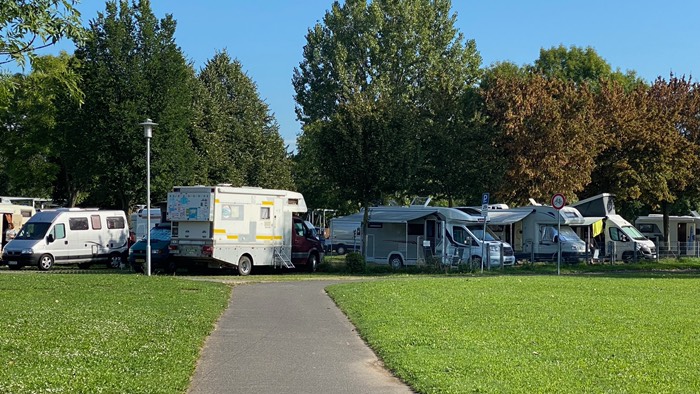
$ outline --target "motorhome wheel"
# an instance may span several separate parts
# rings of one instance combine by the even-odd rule
[[[389,265],[394,269],[398,269],[402,267],[403,263],[401,256],[396,254],[389,257]]]
[[[107,263],[107,268],[120,268],[122,263],[122,256],[118,253],[112,253],[110,256],[109,260]]]
[[[346,249],[344,245],[343,246],[342,244],[337,246],[336,251],[338,255],[344,255],[346,253]]]
[[[314,253],[312,253],[309,257],[307,261],[307,270],[310,272],[315,272],[317,268],[318,262],[318,256]]]
[[[480,256],[476,256],[476,255],[471,257],[471,263],[473,268],[477,269],[481,268],[482,262],[482,260]]]
[[[239,275],[244,276],[246,276],[250,274],[252,270],[252,266],[253,266],[252,262],[248,256],[241,256],[238,263],[238,269]]]
[[[53,265],[54,261],[53,257],[49,254],[45,254],[40,257],[38,264],[38,268],[41,270],[45,271],[50,269]]]
[[[632,251],[627,251],[623,253],[622,258],[623,262],[628,263],[633,262],[634,258],[634,255]]]

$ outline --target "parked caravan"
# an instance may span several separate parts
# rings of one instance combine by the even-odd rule
[[[691,215],[673,216],[669,216],[669,228],[670,244],[666,245],[663,229],[663,214],[651,214],[647,216],[640,216],[635,221],[635,225],[638,230],[656,244],[659,253],[665,253],[672,252],[677,254],[694,256],[698,254],[696,243],[697,236],[699,231],[698,226],[700,222],[700,216],[695,212],[691,212]]]
[[[303,265],[310,271],[314,271],[323,257],[323,247],[312,224],[294,215],[308,211],[303,196],[297,192],[249,187],[219,186],[178,186],[168,193],[166,219],[170,221],[172,234],[170,252],[177,266],[221,268],[235,267],[241,275],[249,275],[255,266],[261,266],[293,268],[297,265]]]
[[[48,270],[55,264],[77,264],[82,268],[88,268],[91,264],[106,263],[108,267],[118,267],[126,262],[129,232],[126,215],[123,211],[71,208],[62,208],[38,212],[27,221],[14,239],[7,244],[3,252],[3,261],[12,269],[18,269],[24,266],[37,266],[42,270]]]
[[[160,208],[152,208],[149,210],[145,208],[141,208],[131,215],[132,230],[134,233],[136,241],[137,241],[146,236],[147,230],[148,215],[150,212],[150,221],[151,229],[155,227],[157,224],[162,222],[162,213]]]
[[[330,237],[327,241],[329,245],[330,250],[340,255],[342,255],[350,251],[359,251],[361,244],[361,224],[362,218],[355,215],[350,215],[347,216],[330,219]]]
[[[495,239],[487,232],[484,240],[482,218],[472,216],[453,208],[418,205],[406,207],[384,206],[371,208],[369,214],[365,255],[367,262],[390,265],[395,268],[405,265],[414,265],[437,257],[445,266],[469,262],[479,266],[483,256],[488,267],[514,263],[511,246]],[[360,228],[364,213],[360,213],[346,217],[346,221],[354,221]]]
[[[570,226],[584,223],[584,218],[576,209],[568,206],[558,210],[550,206],[538,205],[488,211],[489,223],[489,228],[498,235],[511,242],[516,258],[532,261],[557,261],[559,246],[561,242],[562,261],[575,262],[584,260],[586,256],[586,243],[582,241]],[[560,231],[557,230],[558,224],[559,215]]]

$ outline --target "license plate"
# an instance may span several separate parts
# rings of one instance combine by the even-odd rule
[[[144,263],[145,261],[145,259],[135,259],[135,262],[138,263]]]
[[[13,266],[18,265],[18,262],[16,261],[8,261],[8,265],[12,265]]]

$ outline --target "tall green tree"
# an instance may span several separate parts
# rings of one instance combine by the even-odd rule
[[[0,3],[0,66],[13,62],[23,68],[28,58],[34,69],[41,68],[45,62],[34,62],[37,58],[35,51],[42,48],[53,45],[61,39],[66,38],[79,42],[83,39],[84,31],[81,24],[79,11],[75,7],[77,0],[5,0]],[[0,110],[7,108],[11,101],[12,93],[17,87],[5,72],[0,67]],[[56,75],[65,79],[60,80],[74,97],[80,97],[80,91],[76,89],[76,75]],[[51,73],[50,69],[44,71]]]
[[[76,55],[82,62],[83,89],[86,93],[85,102],[80,113],[80,126],[73,135],[92,148],[89,158],[93,164],[91,168],[97,180],[86,203],[101,206],[112,206],[127,210],[145,200],[146,172],[146,143],[140,123],[149,118],[159,124],[154,130],[151,145],[152,200],[162,200],[174,184],[192,184],[198,177],[199,163],[191,142],[192,97],[196,82],[194,70],[186,61],[174,38],[176,23],[170,14],[159,20],[152,13],[149,0],[141,0],[131,3],[124,0],[107,2],[105,11],[91,21],[87,41],[76,50]]]
[[[629,70],[623,73],[620,69],[613,70],[612,66],[596,52],[594,48],[590,47],[585,48],[574,46],[567,48],[561,45],[547,49],[541,49],[539,57],[531,68],[534,71],[548,76],[579,83],[590,83],[597,87],[600,79],[615,81],[629,90],[637,85],[645,83],[637,75],[635,71]]]
[[[449,139],[447,135],[462,129],[462,124],[454,121],[450,115],[471,85],[478,79],[480,60],[473,41],[467,41],[454,29],[455,15],[450,13],[451,3],[446,0],[429,1],[351,0],[343,3],[335,2],[321,22],[308,30],[303,62],[295,69],[293,81],[298,117],[303,125],[303,134],[299,140],[299,155],[306,168],[318,169],[318,175],[328,177],[333,188],[351,201],[364,207],[389,196],[422,189],[412,186],[429,178],[434,184],[443,186],[451,182],[429,165],[419,168],[437,154],[430,134],[442,133],[440,139]],[[452,190],[436,186],[436,192],[453,196]]]
[[[73,89],[67,87],[64,81],[76,81],[75,59],[64,52],[59,56],[45,56],[33,58],[36,66],[28,75],[17,74],[12,77],[12,83],[17,87],[9,107],[0,112],[0,139],[4,142],[0,146],[0,162],[3,167],[0,194],[7,195],[22,195],[48,198],[53,197],[53,186],[60,183],[61,168],[69,161],[73,151],[81,148],[71,144],[71,140],[67,136],[66,114],[73,114],[78,110],[81,97],[73,95]]]
[[[267,104],[260,98],[255,84],[245,73],[240,62],[233,59],[224,51],[215,55],[205,66],[198,76],[204,88],[199,100],[202,105],[203,114],[197,125],[195,148],[203,158],[202,163],[206,168],[208,181],[212,183],[230,183],[236,185],[244,185],[277,188],[292,188],[291,162],[287,155],[283,140],[279,133],[279,127]]]

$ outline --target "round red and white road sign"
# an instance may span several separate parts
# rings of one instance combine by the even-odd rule
[[[555,209],[559,210],[565,206],[566,204],[566,200],[563,194],[559,193],[558,193],[554,195],[553,196],[551,200],[551,204]]]

